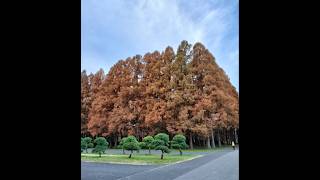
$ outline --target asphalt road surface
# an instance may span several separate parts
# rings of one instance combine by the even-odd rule
[[[239,179],[239,150],[234,150],[227,149],[210,153],[206,153],[203,157],[198,158],[188,161],[180,163],[168,165],[128,165],[120,164],[98,163],[81,162],[81,179],[86,180],[98,180],[102,179],[107,180],[175,180],[237,180]]]

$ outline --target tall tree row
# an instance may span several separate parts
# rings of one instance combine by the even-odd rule
[[[175,53],[171,47],[167,47],[164,52],[147,53],[143,57],[139,55],[118,61],[105,76],[102,70],[93,75],[87,76],[85,70],[81,74],[81,134],[108,136],[113,145],[117,145],[121,138],[130,135],[136,136],[139,140],[148,135],[153,135],[160,132],[165,132],[172,136],[179,134],[186,135],[191,149],[194,145],[212,147],[223,144],[228,144],[232,141],[238,141],[239,117],[238,94],[225,73],[217,64],[213,55],[200,43],[196,43],[193,47],[186,41],[182,41]]]

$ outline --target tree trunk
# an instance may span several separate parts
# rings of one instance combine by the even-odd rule
[[[88,153],[87,148],[86,149],[86,153]]]
[[[114,146],[116,149],[117,145],[118,137],[116,135],[115,138],[115,142]]]
[[[210,137],[207,137],[207,148],[210,149],[211,148],[210,143]]]
[[[131,158],[133,151],[131,149],[131,154],[130,152],[129,158]]]
[[[217,134],[218,142],[218,146],[221,147],[221,142],[220,131],[218,131],[218,136]]]
[[[198,137],[193,137],[195,138],[191,140],[194,140],[192,142],[195,144],[193,145],[198,145],[199,143]]]
[[[190,132],[189,137],[189,144],[191,151],[193,148],[193,143],[192,134]]]
[[[228,136],[228,130],[225,130],[225,135],[226,139],[225,137],[226,141],[226,144],[230,144],[229,143],[228,139],[229,141]]]
[[[229,134],[229,130],[226,130],[226,140],[227,144],[230,144]]]
[[[236,127],[234,131],[235,137],[235,143],[238,144],[238,139]]]
[[[101,157],[101,152],[99,152],[99,157]]]
[[[225,129],[225,134],[226,144],[229,144],[228,132],[230,131],[226,130]]]
[[[211,145],[212,143],[212,148],[215,148],[214,133],[213,130],[211,134],[212,138],[212,142]]]
[[[151,154],[151,150],[149,146],[149,154]]]
[[[219,131],[219,135],[221,143],[221,144],[225,144],[224,141],[224,130],[220,130],[222,131]]]
[[[182,156],[182,152],[180,148],[179,150],[180,152],[180,156]]]
[[[163,152],[162,150],[161,159],[163,159]]]
[[[227,144],[226,137],[226,130],[223,130],[223,139],[222,137],[223,141],[222,141],[224,145]]]

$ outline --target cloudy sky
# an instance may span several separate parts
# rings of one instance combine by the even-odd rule
[[[137,54],[143,55],[148,52],[152,52],[156,50],[162,52],[168,45],[176,49],[182,40],[186,40],[190,43],[200,42],[206,46],[215,57],[217,62],[226,72],[234,86],[238,89],[239,77],[239,23],[238,19],[239,13],[239,5],[238,0],[133,0],[81,0],[81,65],[88,73],[92,72],[94,73],[101,68],[107,72],[118,60],[133,56]]]

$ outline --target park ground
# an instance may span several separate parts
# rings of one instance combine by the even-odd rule
[[[184,157],[187,157],[184,162],[177,161],[162,163],[157,162],[153,163],[144,163],[148,165],[136,165],[141,163],[125,164],[93,162],[88,162],[82,156],[81,169],[81,179],[86,180],[96,180],[100,179],[121,180],[127,179],[136,180],[145,180],[149,179],[156,180],[195,180],[199,179],[204,180],[235,180],[239,179],[239,161],[238,150],[233,150],[228,147],[226,148],[222,148],[215,150],[191,150],[184,151]],[[123,150],[109,149],[106,154],[121,155]],[[168,155],[165,154],[164,159],[170,159],[170,157],[178,157],[179,152],[173,151]],[[143,150],[138,153],[134,153],[132,157],[143,157],[148,152]],[[159,152],[155,151],[152,151],[153,156],[159,158]],[[123,159],[127,160],[128,152],[124,155]],[[189,157],[193,157],[190,161]],[[128,163],[123,161],[120,163]]]

